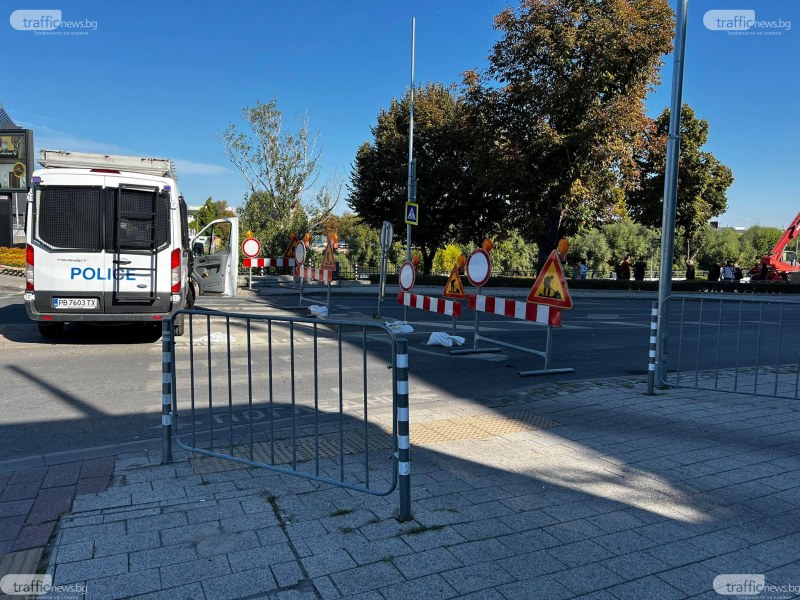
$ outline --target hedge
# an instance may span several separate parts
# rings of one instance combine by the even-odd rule
[[[12,248],[0,247],[0,265],[12,267],[25,268],[25,250],[21,248]]]

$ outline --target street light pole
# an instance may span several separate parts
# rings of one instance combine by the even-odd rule
[[[680,144],[680,134],[685,48],[688,6],[688,0],[678,0],[677,5],[675,42],[670,117],[663,204],[661,254],[658,306],[659,312],[657,334],[656,382],[664,382],[666,373],[666,354],[669,323],[669,301],[672,289],[672,259],[674,251],[674,244],[679,168]]]
[[[409,142],[408,169],[408,202],[416,202],[416,178],[415,167],[413,159],[413,138],[414,116],[413,110],[414,98],[414,80],[415,58],[415,17],[412,17],[412,42],[411,65],[410,107]],[[407,223],[407,242],[406,259],[411,261],[411,236],[412,226]]]

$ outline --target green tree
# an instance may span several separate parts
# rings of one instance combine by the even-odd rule
[[[319,134],[311,130],[307,117],[301,117],[295,127],[286,130],[282,114],[274,97],[266,104],[257,101],[255,107],[244,107],[242,117],[249,130],[245,132],[232,122],[218,137],[228,158],[242,173],[250,189],[241,213],[243,228],[252,230],[261,237],[262,244],[276,248],[282,243],[277,240],[291,232],[317,231],[329,215],[338,200],[342,185],[333,180],[317,187],[317,181],[321,167],[318,146]]]
[[[763,255],[767,255],[783,234],[783,230],[777,228],[757,225],[749,228],[741,235],[740,241],[744,248],[752,249],[751,261],[754,265]]]
[[[491,252],[492,264],[492,271],[497,274],[502,273],[512,275],[516,273],[522,273],[527,274],[535,268],[538,251],[537,245],[525,241],[517,230],[511,230],[504,239],[497,239]]]
[[[348,246],[348,257],[353,264],[379,264],[381,254],[380,243],[380,235],[379,231],[364,224],[360,218],[351,214],[345,214],[339,219],[338,230],[340,241],[345,241]]]
[[[209,223],[217,219],[236,216],[235,212],[228,204],[226,200],[215,201],[209,196],[204,204],[194,217],[195,228],[198,232]]]
[[[568,255],[570,264],[575,265],[585,258],[589,268],[593,273],[595,277],[606,277],[610,272],[610,264],[612,260],[612,253],[605,236],[600,229],[595,228],[573,237],[571,241]]]
[[[634,261],[645,258],[650,256],[654,244],[658,243],[659,234],[654,230],[630,221],[622,221],[601,226],[601,233],[605,237],[612,255],[612,262],[615,264],[629,254]]]
[[[750,267],[752,261],[749,257],[753,252],[752,248],[743,247],[741,235],[734,230],[729,228],[717,229],[708,226],[703,237],[703,242],[699,249],[697,256],[699,266],[706,270],[713,264],[723,265],[729,260],[736,262],[743,266],[743,271]]]
[[[733,182],[732,170],[723,164],[711,153],[702,150],[709,137],[709,124],[707,120],[697,118],[693,109],[685,103],[681,115],[681,137],[678,190],[676,217],[676,228],[689,243],[689,251],[700,244],[708,222],[713,217],[724,213],[727,208],[727,190]],[[637,188],[629,191],[626,202],[631,215],[636,221],[652,227],[661,227],[662,220],[665,166],[670,112],[667,108],[657,119],[648,123],[644,135],[645,141],[637,159],[640,172],[640,182]]]
[[[417,196],[420,200],[420,224],[412,228],[412,243],[421,253],[424,273],[430,272],[436,250],[444,240],[458,236],[463,238],[472,232],[459,229],[464,223],[490,221],[490,217],[465,209],[475,189],[468,168],[474,150],[470,132],[466,125],[464,103],[452,90],[436,83],[431,83],[414,90],[414,155],[416,162]],[[376,124],[372,129],[373,140],[364,144],[359,148],[350,178],[348,205],[369,225],[378,229],[385,220],[393,223],[396,239],[405,239],[404,204],[407,198],[409,111],[409,93],[401,100],[392,99],[388,109],[379,111]]]
[[[443,249],[439,249],[436,251],[433,263],[433,271],[440,273],[450,273],[457,261],[458,256],[465,254],[460,246],[453,244],[449,244]]]
[[[486,73],[468,72],[465,77],[472,129],[479,142],[480,153],[475,171],[480,173],[480,185],[524,235],[538,242],[541,264],[560,238],[613,218],[626,191],[636,183],[638,173],[634,155],[646,118],[644,100],[650,87],[659,81],[660,58],[671,49],[671,12],[667,0],[522,0],[520,8],[503,10],[494,20],[502,38],[495,44]]]

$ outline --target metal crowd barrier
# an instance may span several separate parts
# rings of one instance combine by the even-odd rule
[[[410,520],[410,480],[407,340],[397,338],[384,324],[349,321],[321,322],[315,319],[193,310],[182,310],[163,323],[162,358],[163,387],[162,402],[163,461],[171,463],[173,442],[186,451],[380,496],[390,495],[400,483],[400,521]],[[185,335],[176,341],[173,335],[174,319],[181,314],[185,320]]]
[[[779,398],[797,399],[800,391],[800,346],[796,343],[800,332],[800,300],[786,297],[708,295],[672,295],[669,299],[669,328],[662,376],[657,381],[655,325],[659,315],[658,307],[653,305],[649,353],[650,357],[648,390],[652,391],[653,386],[713,390]]]

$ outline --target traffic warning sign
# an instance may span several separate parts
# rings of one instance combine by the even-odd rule
[[[530,303],[542,304],[565,309],[571,309],[573,305],[565,279],[557,251],[553,251],[548,258],[529,293],[527,300]]]
[[[322,263],[320,268],[324,270],[335,270],[336,266],[333,248],[332,243],[330,238],[327,238],[327,244],[325,250],[323,254],[323,258]]]
[[[453,268],[447,281],[443,294],[445,297],[458,298],[465,298],[465,291],[459,273],[459,266],[456,264]]]
[[[299,242],[299,240],[294,236],[292,236],[291,240],[285,251],[283,255],[284,258],[294,258],[295,254],[295,249]]]
[[[407,224],[416,226],[419,222],[419,208],[418,203],[406,202],[405,207],[405,221]]]

